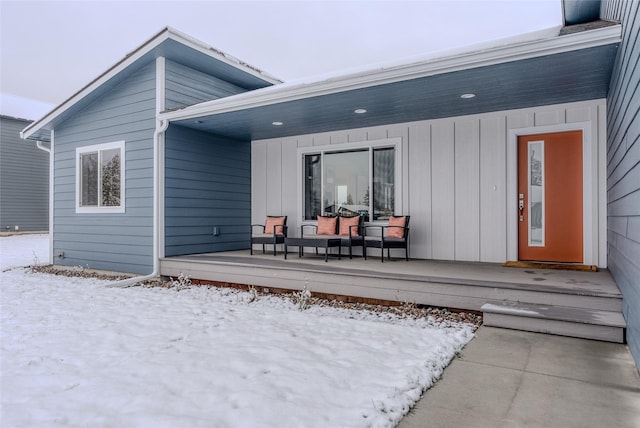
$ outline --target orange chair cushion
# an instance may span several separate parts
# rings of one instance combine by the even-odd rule
[[[359,236],[359,232],[357,227],[350,228],[353,226],[358,226],[359,222],[359,216],[352,217],[340,217],[339,224],[339,235],[344,236],[348,236],[351,229],[351,236]]]
[[[386,232],[385,237],[390,238],[404,238],[404,229],[406,222],[406,216],[402,216],[398,217],[390,216],[388,226],[401,226],[399,227],[392,227],[386,228]]]
[[[264,234],[274,234],[274,227],[276,234],[284,234],[284,228],[282,227],[285,223],[285,216],[281,217],[266,217],[265,228]]]
[[[336,233],[337,217],[328,217],[318,216],[317,219],[318,224],[317,235],[335,235]]]

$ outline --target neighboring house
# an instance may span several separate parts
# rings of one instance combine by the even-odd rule
[[[55,165],[52,262],[145,274],[158,274],[161,257],[249,248],[249,223],[262,221],[265,215],[288,215],[290,231],[323,212],[356,209],[373,222],[385,220],[391,213],[411,215],[411,254],[413,258],[500,263],[510,260],[549,260],[610,267],[624,294],[628,341],[636,360],[640,362],[640,320],[638,140],[638,45],[637,2],[602,2],[602,18],[621,22],[600,21],[581,14],[581,6],[599,2],[565,2],[567,26],[560,31],[536,33],[463,52],[393,65],[313,82],[284,83],[172,30],[167,28],[42,119],[24,129],[23,138],[51,141]]]
[[[49,195],[49,156],[47,152],[38,148],[34,141],[25,141],[20,138],[20,131],[33,121],[29,120],[0,115],[0,232],[47,231],[49,227],[48,219]]]

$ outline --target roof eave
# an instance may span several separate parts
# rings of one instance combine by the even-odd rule
[[[167,31],[174,35],[181,40],[183,44],[187,45],[195,50],[210,56],[214,57],[220,61],[237,68],[241,69],[247,73],[259,78],[266,82],[273,84],[273,85],[282,83],[282,80],[268,73],[233,56],[219,50],[190,36],[171,27],[167,27]]]
[[[278,85],[203,103],[198,104],[177,110],[160,113],[159,117],[170,121],[194,119],[202,116],[226,113],[230,112],[353,90],[464,70],[584,49],[617,43],[621,40],[621,25],[616,25],[590,31],[519,43],[443,57],[432,60],[398,65],[387,68],[381,68],[310,83],[303,83],[295,85]]]
[[[39,120],[35,121],[19,133],[22,139],[29,139],[40,130],[47,129],[54,120],[78,102],[89,95],[107,81],[114,77],[165,41],[169,39],[175,40],[193,49],[259,78],[271,84],[278,84],[282,81],[256,68],[195,39],[181,32],[170,27],[166,27],[160,31],[99,76],[52,110]]]

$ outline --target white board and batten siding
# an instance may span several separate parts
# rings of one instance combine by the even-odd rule
[[[156,82],[155,65],[152,61],[112,90],[60,125],[55,129],[54,142],[55,169],[54,180],[55,203],[54,207],[53,252],[55,264],[137,273],[148,273],[152,267],[153,181],[153,134],[155,127],[155,88]],[[76,148],[125,140],[126,181],[125,186],[125,213],[111,214],[76,213]],[[63,259],[56,256],[64,252]]]
[[[300,149],[312,146],[329,149],[334,144],[345,144],[396,138],[401,140],[401,184],[401,206],[396,206],[396,214],[411,215],[410,249],[412,258],[502,263],[508,259],[508,216],[516,210],[509,210],[507,193],[508,167],[507,148],[514,130],[538,128],[545,132],[553,132],[554,127],[563,130],[575,123],[591,135],[590,147],[586,148],[594,172],[592,182],[585,186],[591,205],[593,244],[587,259],[600,266],[606,266],[606,212],[598,208],[606,195],[603,179],[606,167],[605,152],[605,99],[574,103],[440,119],[256,141],[252,141],[252,222],[261,223],[266,215],[287,215],[290,230],[297,231],[301,223],[302,186],[299,165]]]

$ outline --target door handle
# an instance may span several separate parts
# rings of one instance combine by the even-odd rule
[[[523,216],[524,210],[524,199],[520,198],[522,199],[519,199],[518,207],[519,209],[519,221],[522,222],[524,221],[524,214]]]

